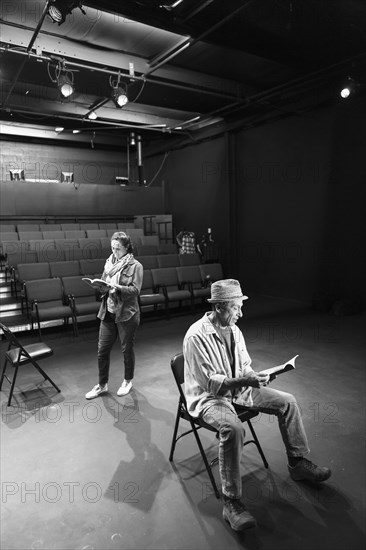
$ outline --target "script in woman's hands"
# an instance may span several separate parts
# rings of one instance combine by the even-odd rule
[[[92,279],[85,277],[82,278],[83,282],[84,281],[95,289],[100,289],[98,290],[105,291],[115,287],[103,280],[98,278]]]
[[[267,369],[261,371],[261,374],[269,374],[270,376],[270,381],[272,381],[278,375],[287,372],[287,371],[295,369],[295,361],[298,356],[299,355],[295,355],[294,357],[285,363],[281,365],[280,365]]]

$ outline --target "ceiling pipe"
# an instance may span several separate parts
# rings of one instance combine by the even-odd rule
[[[214,1],[215,0],[206,0],[202,2],[202,3],[189,13],[182,19],[182,23],[184,23],[196,15]]]
[[[208,35],[224,24],[238,13],[238,12],[252,4],[256,0],[249,0],[229,14],[196,38],[192,39],[192,38],[187,39],[187,42],[182,44],[178,47],[177,51],[172,53],[166,58],[147,71],[143,76],[147,76],[153,73],[159,68],[178,55],[183,51],[189,47],[200,41]],[[160,57],[164,55],[163,52]]]
[[[92,123],[101,126],[106,126],[106,130],[114,129],[118,130],[119,128],[144,131],[146,130],[164,133],[168,132],[172,133],[181,134],[180,132],[175,132],[168,129],[167,127],[156,124],[157,125],[134,125],[130,123],[123,123],[113,122],[113,125],[111,125],[111,121],[93,120]],[[39,116],[43,118],[50,116],[56,116],[52,113],[48,113],[36,111],[31,111],[19,108],[15,109],[19,113],[23,113],[29,116],[31,114],[35,116]],[[57,115],[57,118],[65,120],[73,121],[77,121],[79,124],[84,122],[84,116],[79,116],[67,115]],[[81,127],[82,128],[72,128],[74,129],[78,129],[82,132],[97,130],[100,128],[93,127],[89,127],[85,128]]]
[[[180,89],[188,91],[193,91],[227,99],[234,99],[236,96],[222,92],[212,90],[202,87],[193,87],[193,85],[177,84],[170,81],[158,80],[159,76],[154,79],[149,79],[144,76],[133,75],[133,80],[145,81],[162,86]],[[74,67],[117,76],[122,72],[120,70],[106,69],[101,67],[93,66],[71,60],[67,60],[67,65],[70,67]],[[0,51],[21,55],[44,61],[54,62],[59,61],[59,59],[49,55],[41,55],[31,52],[28,55],[26,51],[15,50],[4,46],[0,46]],[[126,75],[122,75],[122,77],[129,78],[129,74],[126,73]]]
[[[29,54],[36,39],[38,35],[44,20],[48,12],[49,5],[51,0],[47,0],[45,5],[40,19],[30,41],[26,49],[25,54]],[[5,107],[13,91],[21,73],[25,64],[27,60],[27,57],[25,57],[20,65],[16,74],[13,80],[10,88],[1,106]]]
[[[318,70],[299,78],[294,79],[261,92],[248,96],[242,100],[238,100],[230,104],[210,112],[202,116],[201,120],[214,116],[225,116],[225,114],[231,114],[241,109],[248,107],[256,103],[263,103],[268,100],[274,98],[283,91],[294,92],[299,87],[307,84],[308,85],[319,80],[328,73],[331,73],[345,65],[358,59],[366,58],[366,51],[356,56],[349,58],[340,62]],[[271,104],[271,108],[275,108],[288,114],[299,114],[295,112],[287,111],[281,107],[277,107]]]

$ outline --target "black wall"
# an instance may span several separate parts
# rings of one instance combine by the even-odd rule
[[[210,226],[220,244],[226,275],[238,277],[247,291],[308,301],[318,294],[332,292],[337,298],[365,296],[365,177],[365,119],[366,101],[361,98],[251,129],[170,153],[159,175],[166,185],[166,201],[178,229],[182,226],[200,233]],[[149,167],[152,171],[161,161],[161,157],[149,162]]]

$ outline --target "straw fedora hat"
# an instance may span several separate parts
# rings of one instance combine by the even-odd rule
[[[211,288],[211,298],[208,299],[208,302],[212,303],[225,301],[231,301],[236,299],[240,299],[245,300],[249,298],[242,293],[239,281],[232,279],[224,279],[212,283]]]

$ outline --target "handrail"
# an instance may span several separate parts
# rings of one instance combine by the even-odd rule
[[[20,216],[22,215],[0,215],[0,223],[3,221],[9,222],[14,221],[38,221],[45,224],[50,223],[75,222],[74,223],[87,221],[88,222],[110,221],[123,222],[133,222],[137,216],[127,215],[97,215],[99,216],[91,215],[54,215],[50,216],[32,215]]]

